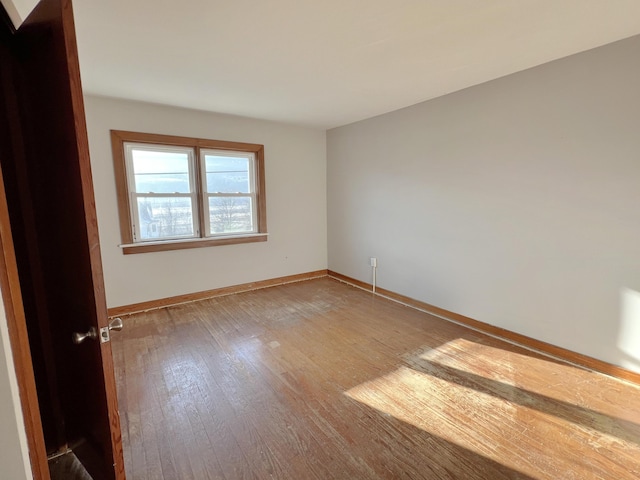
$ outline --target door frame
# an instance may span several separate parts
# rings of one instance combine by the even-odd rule
[[[13,359],[33,479],[50,480],[50,475],[32,354],[29,338],[23,293],[21,289],[18,264],[12,232],[2,167],[0,170],[0,287],[5,308],[9,338],[9,346]],[[72,13],[70,0],[47,0],[36,5],[46,4],[47,12],[52,7],[62,12],[58,23],[52,27],[62,38],[68,64],[64,66],[70,76],[70,83],[72,111],[76,112],[75,127],[80,134],[74,141],[79,157],[78,170],[82,185],[80,190],[85,208],[84,217],[87,227],[88,254],[91,260],[98,328],[105,327],[108,321],[102,276],[102,271],[89,158],[89,149],[85,123]],[[26,155],[22,129],[22,111],[17,99],[11,92],[15,73],[11,67],[0,71],[0,94],[2,98],[2,115],[7,121],[7,127],[2,134],[5,138],[7,158],[17,161],[23,160]],[[103,370],[95,376],[101,378],[105,389],[110,387],[111,397],[107,396],[109,430],[113,448],[115,477],[124,480],[124,475],[114,374],[110,343],[98,343]],[[4,6],[0,4],[0,25],[3,42],[16,32]],[[39,16],[34,22],[42,20]]]
[[[50,475],[43,432],[31,352],[27,330],[27,326],[19,280],[17,263],[12,235],[2,169],[0,167],[0,286],[9,336],[9,344],[15,371],[32,475],[36,480],[50,480]],[[3,23],[2,27],[13,33],[15,29],[3,5],[0,5],[0,23]],[[7,114],[17,119],[18,114],[15,103],[6,105]],[[0,88],[4,96],[7,79],[0,74]],[[19,128],[19,122],[15,121],[12,128]],[[16,145],[12,145],[15,154]]]
[[[32,473],[34,479],[41,480],[49,480],[50,476],[41,419],[32,360],[18,275],[18,271],[9,221],[9,217],[1,168],[0,171],[0,288],[4,305],[8,329],[10,349],[12,354],[22,411]]]

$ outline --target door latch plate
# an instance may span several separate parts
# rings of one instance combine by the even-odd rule
[[[108,326],[100,328],[100,342],[102,343],[106,343],[110,341],[110,330]]]

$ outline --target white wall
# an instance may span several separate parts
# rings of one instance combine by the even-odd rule
[[[640,291],[640,37],[635,37],[368,120],[328,131],[328,195],[329,269],[370,283],[369,256],[378,257],[378,283],[382,287],[443,308],[640,372],[640,347],[631,350],[624,345],[640,345],[640,308],[634,293]]]
[[[15,27],[18,28],[36,6],[39,0],[0,0]]]
[[[13,360],[9,340],[4,305],[0,299],[0,478],[10,480],[20,480],[32,478],[26,436]]]
[[[323,269],[327,267],[326,226],[326,136],[325,131],[233,116],[92,96],[87,96],[85,101],[107,300],[108,307],[113,307],[244,283]],[[140,254],[124,255],[117,244],[121,244],[109,129],[167,134],[263,144],[265,148],[267,219],[269,237],[267,242]]]

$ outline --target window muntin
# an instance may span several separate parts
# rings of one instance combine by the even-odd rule
[[[193,148],[138,144],[128,142],[124,144],[128,176],[133,238],[134,242],[156,241],[198,237],[199,233],[197,226],[198,222],[197,195]]]
[[[265,193],[264,150],[262,145],[112,130],[111,135],[119,210],[123,253],[127,254],[231,244],[267,241]]]

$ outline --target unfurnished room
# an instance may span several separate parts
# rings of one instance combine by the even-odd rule
[[[0,480],[427,479],[623,480],[640,478],[640,4],[638,0],[408,0],[404,1],[218,0],[0,0],[0,291]]]

